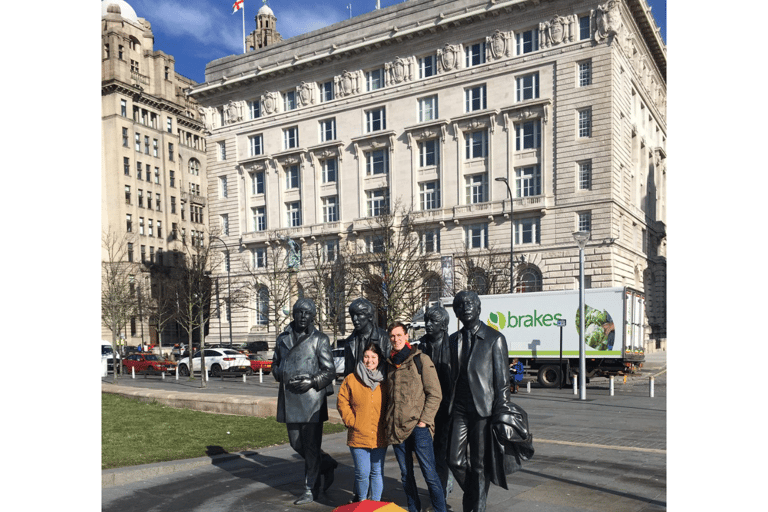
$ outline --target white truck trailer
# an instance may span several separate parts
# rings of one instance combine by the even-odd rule
[[[540,384],[546,387],[560,386],[562,375],[567,383],[579,366],[579,290],[490,295],[481,296],[481,318],[485,323],[504,334],[507,341],[510,361],[516,357],[524,364],[526,371],[536,374]],[[644,334],[645,300],[642,293],[624,287],[589,289],[585,290],[585,339],[586,377],[619,375],[636,371],[644,362],[643,341]],[[452,297],[440,299],[451,318],[449,333],[455,332],[461,326],[452,309]]]

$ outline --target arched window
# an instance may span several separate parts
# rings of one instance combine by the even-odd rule
[[[474,291],[479,295],[483,295],[488,294],[488,281],[487,277],[485,273],[482,269],[476,268],[470,272],[468,282],[468,288],[470,291]]]
[[[518,271],[518,276],[515,288],[516,293],[537,292],[542,291],[542,276],[540,271],[534,266],[528,266]]]
[[[197,159],[193,158],[192,157],[189,161],[188,165],[189,173],[196,176],[199,176],[200,168],[200,163]]]
[[[268,325],[269,315],[269,291],[267,287],[262,285],[257,288],[256,295],[256,302],[255,306],[256,316],[256,324],[264,326]]]

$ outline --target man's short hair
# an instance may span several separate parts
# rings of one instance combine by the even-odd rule
[[[427,319],[431,319],[438,323],[441,329],[442,330],[447,331],[449,326],[450,318],[448,311],[440,304],[435,304],[427,309],[424,316],[425,320]]]
[[[316,316],[316,306],[313,300],[308,298],[302,298],[297,300],[293,307],[292,311],[294,312],[301,308],[307,307],[313,316]]]
[[[465,299],[473,301],[478,307],[481,303],[479,296],[476,291],[468,290],[463,290],[458,293],[454,298],[452,306],[455,311],[459,301]]]
[[[353,301],[348,308],[351,316],[353,309],[362,311],[372,316],[374,312],[374,308],[372,303],[368,300],[364,298],[358,298]]]
[[[387,333],[390,334],[394,329],[399,327],[403,329],[404,333],[408,333],[408,329],[407,325],[402,322],[398,321],[395,321],[389,325],[387,329]]]

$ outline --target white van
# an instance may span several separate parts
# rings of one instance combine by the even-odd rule
[[[114,371],[114,355],[111,342],[106,341],[102,339],[101,345],[101,349],[102,359],[106,359],[107,363],[108,371]],[[119,365],[119,353],[117,357]]]

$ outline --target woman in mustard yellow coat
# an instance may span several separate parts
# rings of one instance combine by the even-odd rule
[[[339,389],[337,400],[337,408],[348,431],[347,443],[350,449],[355,465],[354,501],[371,500],[380,501],[383,488],[383,467],[387,446],[385,435],[386,385],[384,373],[377,369],[384,358],[380,348],[375,343],[369,343],[364,349],[363,359],[344,380]]]

